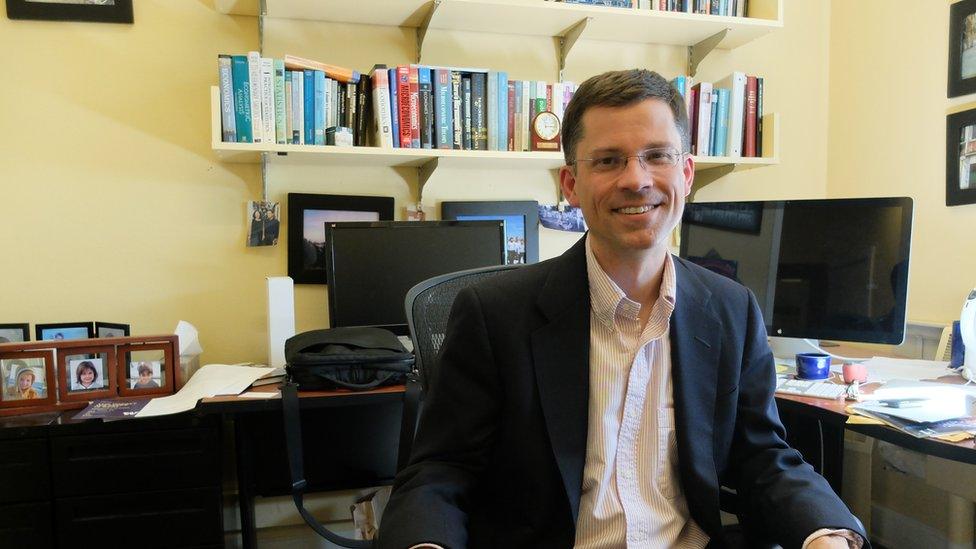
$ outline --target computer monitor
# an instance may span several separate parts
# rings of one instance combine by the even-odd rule
[[[824,339],[870,343],[900,344],[904,337],[913,208],[912,198],[877,198],[691,203],[686,205],[681,225],[680,256],[743,284],[753,291],[761,309],[768,335],[787,338]]]
[[[412,286],[434,276],[467,269],[505,264],[504,221],[491,221],[369,222],[342,222],[326,223],[326,268],[331,327],[360,326],[379,326],[389,329],[398,335],[409,335],[404,304],[405,295]]]

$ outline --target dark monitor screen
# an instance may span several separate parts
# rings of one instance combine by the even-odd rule
[[[361,326],[383,326],[400,335],[408,335],[404,301],[407,291],[416,284],[431,277],[462,270],[505,264],[504,221],[368,222],[348,222],[326,223],[326,247],[330,327]]]
[[[686,204],[681,226],[680,256],[744,284],[756,294],[769,336],[895,344],[901,343],[904,335],[913,208],[912,198],[882,198],[695,203]]]

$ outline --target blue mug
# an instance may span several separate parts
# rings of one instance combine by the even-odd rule
[[[797,379],[818,380],[826,379],[829,377],[830,355],[819,353],[799,353],[795,356],[797,371]]]

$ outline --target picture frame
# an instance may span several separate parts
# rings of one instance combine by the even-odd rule
[[[736,203],[710,204],[698,204],[693,208],[685,208],[681,222],[694,225],[705,226],[751,234],[759,234],[761,230],[763,214],[763,206],[761,202],[734,202]]]
[[[976,107],[968,110],[948,115],[946,121],[946,206],[954,206],[976,203]]]
[[[94,338],[94,325],[92,321],[86,322],[51,323],[47,324],[35,324],[35,341],[59,340],[90,339]]]
[[[125,324],[113,323],[96,321],[94,324],[95,334],[95,338],[126,337],[130,335],[130,324]]]
[[[288,193],[288,275],[295,283],[306,284],[326,284],[325,241],[325,223],[348,221],[391,221],[394,217],[394,198],[378,196],[331,195],[299,193]]]
[[[15,408],[31,408],[50,407],[56,404],[57,392],[55,388],[54,350],[32,350],[23,351],[0,352],[0,409]],[[21,387],[22,380],[26,380],[28,371],[31,377],[30,384],[26,387]],[[22,396],[27,392],[29,396]]]
[[[6,0],[7,15],[9,19],[96,22],[128,24],[133,23],[133,0],[105,0],[104,3],[96,4],[51,0],[40,1],[34,0]]]
[[[29,323],[7,323],[3,324],[0,324],[0,343],[9,343],[26,342],[30,340],[30,334]]]
[[[179,366],[175,361],[174,346],[167,343],[149,344],[119,345],[116,350],[116,369],[118,393],[122,396],[148,396],[160,394],[172,394],[175,382],[176,370]],[[140,378],[138,371],[140,365],[147,365],[153,375],[149,376],[155,386],[135,387],[134,385]],[[149,358],[145,357],[145,353],[151,353],[156,356]],[[140,357],[133,357],[133,353],[139,353]]]
[[[446,201],[441,203],[441,220],[501,220],[505,222],[506,255],[506,264],[536,263],[539,259],[539,223],[538,202],[534,201]]]
[[[65,349],[57,353],[58,402],[90,401],[96,399],[113,397],[117,395],[116,355],[115,346],[111,345],[92,345],[94,346]],[[92,387],[88,388],[84,387],[85,383],[91,383]]]
[[[976,93],[976,0],[964,0],[950,5],[949,53],[947,94],[949,98]]]

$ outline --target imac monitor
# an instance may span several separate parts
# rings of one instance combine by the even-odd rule
[[[489,221],[371,222],[338,222],[326,224],[328,298],[331,327],[360,326],[379,326],[389,329],[398,335],[408,335],[404,301],[407,291],[416,284],[431,277],[467,269],[505,264],[504,222],[500,220]]]
[[[904,335],[913,208],[912,198],[880,198],[694,203],[686,204],[681,226],[680,256],[743,284],[755,293],[770,337],[841,340],[867,343],[900,344]]]

